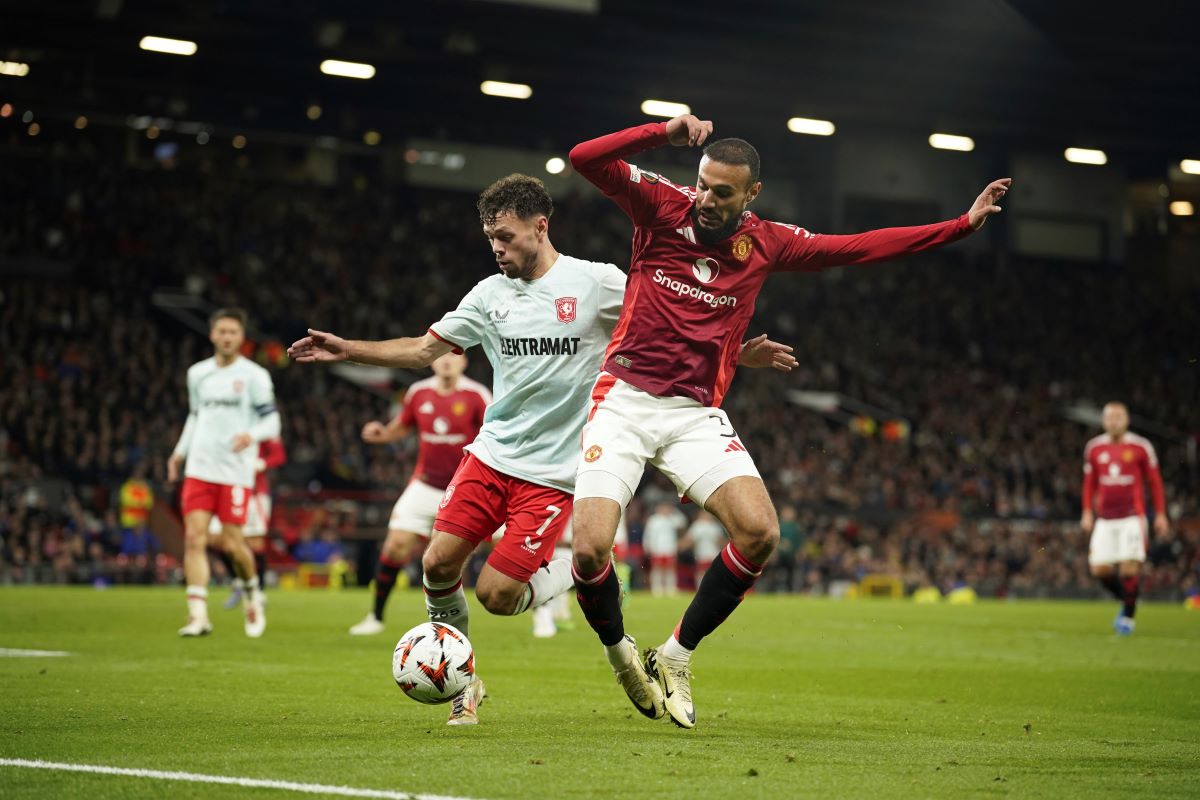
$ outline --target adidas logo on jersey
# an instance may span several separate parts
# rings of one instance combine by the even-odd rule
[[[687,227],[678,228],[675,232],[679,234],[695,245],[696,241],[693,226],[685,226]]]

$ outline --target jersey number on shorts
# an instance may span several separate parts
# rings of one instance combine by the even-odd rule
[[[561,513],[562,509],[553,505],[548,505],[546,509],[549,513],[548,517],[532,536],[527,535],[525,539],[525,546],[531,550],[535,550],[541,547],[541,540],[535,543],[531,540],[535,537],[540,539],[546,530],[555,519]]]
[[[713,414],[707,418],[717,420],[719,426],[721,430],[719,435],[725,438],[736,438],[737,435],[735,430],[731,426],[728,421],[723,415]],[[727,433],[723,432],[726,430],[730,431]]]

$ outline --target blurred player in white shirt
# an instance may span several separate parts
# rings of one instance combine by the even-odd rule
[[[677,557],[679,546],[679,537],[688,525],[687,517],[669,503],[660,503],[645,522],[643,538],[643,547],[650,559],[650,583],[652,594],[659,596],[673,596],[677,590]]]
[[[715,516],[705,511],[700,511],[688,529],[685,538],[681,543],[681,548],[691,547],[695,564],[695,586],[699,584],[705,573],[728,542],[727,534]]]
[[[244,310],[234,308],[217,310],[210,319],[210,337],[215,355],[188,368],[189,417],[168,464],[168,481],[177,481],[185,461],[182,500],[185,528],[184,568],[187,585],[188,623],[179,630],[180,636],[203,636],[212,631],[207,608],[207,587],[210,575],[207,554],[210,521],[216,516],[222,524],[221,540],[246,588],[243,601],[246,635],[257,639],[265,629],[262,597],[253,554],[244,540],[243,529],[255,484],[258,443],[279,437],[281,426],[269,372],[239,354],[245,339],[247,318]]]

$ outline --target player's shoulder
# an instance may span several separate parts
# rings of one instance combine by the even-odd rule
[[[560,253],[558,266],[564,267],[564,272],[577,276],[583,276],[598,281],[605,281],[616,278],[625,279],[625,273],[614,264],[606,262],[595,262]]]
[[[766,219],[759,217],[750,210],[744,213],[743,227],[758,231],[762,236],[779,240],[784,240],[797,238],[808,239],[819,235],[797,224]]]
[[[1146,438],[1132,432],[1126,432],[1126,440],[1131,444],[1140,447],[1148,452],[1153,452],[1154,450],[1153,444]]]
[[[201,376],[216,369],[216,364],[215,357],[210,357],[197,362],[189,366],[187,372],[188,378]]]
[[[428,391],[436,391],[437,381],[436,375],[415,381],[410,385],[406,393],[406,398],[409,403],[419,394]]]
[[[462,375],[459,379],[458,387],[460,391],[476,394],[490,402],[491,396],[491,392],[484,384]]]
[[[629,164],[630,172],[629,179],[631,183],[639,184],[647,188],[653,188],[660,187],[665,190],[664,194],[669,197],[675,193],[690,203],[696,198],[696,192],[694,187],[676,184],[661,174],[641,168],[634,164]]]
[[[1085,455],[1089,454],[1098,447],[1111,443],[1111,437],[1106,433],[1102,433],[1088,440],[1084,449]]]

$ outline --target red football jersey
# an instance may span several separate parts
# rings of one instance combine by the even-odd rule
[[[966,214],[947,222],[915,227],[883,229],[855,235],[820,235],[793,225],[767,221],[746,210],[738,228],[726,239],[711,247],[697,241],[691,213],[697,191],[625,162],[621,157],[667,144],[666,123],[652,123],[615,133],[577,145],[569,154],[574,168],[616,202],[634,223],[633,248],[623,310],[605,358],[604,369],[632,385],[657,396],[687,396],[705,405],[719,406],[733,378],[742,340],[764,280],[774,271],[817,271],[829,267],[885,260],[950,243],[971,233]]]
[[[1087,442],[1084,453],[1083,510],[1091,510],[1095,502],[1097,516],[1106,519],[1117,519],[1145,515],[1143,480],[1149,481],[1157,514],[1165,514],[1165,500],[1162,480],[1155,451],[1151,443],[1143,437],[1128,432],[1118,441],[1106,433]]]
[[[485,409],[491,398],[491,393],[485,386],[465,377],[460,377],[456,388],[449,394],[439,393],[437,378],[430,378],[416,382],[408,390],[400,417],[401,424],[408,428],[415,428],[419,433],[418,459],[412,477],[438,489],[444,489],[449,483],[463,456],[463,448],[474,440],[483,424]]]

